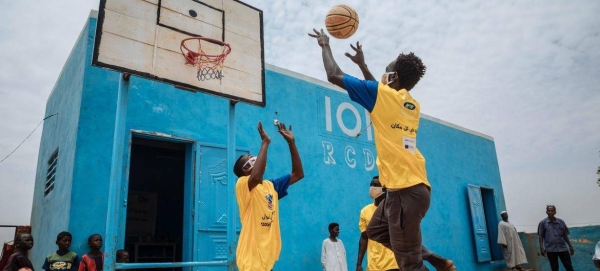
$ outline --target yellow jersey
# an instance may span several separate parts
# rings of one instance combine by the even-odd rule
[[[377,242],[368,239],[367,256],[367,271],[382,271],[394,269],[399,269],[398,265],[395,258],[394,253],[389,249]],[[363,208],[360,213],[359,225],[360,233],[365,232],[370,221],[377,207],[372,203]]]
[[[244,176],[239,178],[236,184],[236,196],[239,209],[240,219],[242,226],[236,253],[236,263],[240,271],[268,271],[272,269],[279,256],[281,249],[281,241],[278,208],[278,194],[272,182],[265,180],[250,191],[248,185],[249,176]]]
[[[422,183],[430,186],[427,178],[425,166],[425,159],[420,152],[417,147],[416,137],[419,126],[420,114],[420,105],[417,101],[413,99],[409,92],[405,89],[397,91],[384,84],[379,83],[376,102],[372,112],[370,114],[374,129],[376,149],[378,157],[376,161],[379,171],[380,181],[383,186],[390,189],[398,189],[411,187]]]
[[[370,112],[370,116],[374,128],[375,142],[378,157],[376,161],[379,171],[379,179],[382,185],[389,189],[399,189],[411,187],[422,183],[430,186],[426,176],[425,160],[417,148],[416,138],[420,117],[420,105],[405,88],[398,91],[384,84],[369,80],[361,80],[346,74],[343,78],[344,89],[348,92],[350,98],[361,105]]]

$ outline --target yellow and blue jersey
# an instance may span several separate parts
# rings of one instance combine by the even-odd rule
[[[417,148],[416,137],[419,128],[420,112],[420,105],[405,88],[398,91],[376,81],[358,79],[349,75],[344,75],[343,80],[344,88],[348,93],[350,98],[369,111],[374,129],[377,158],[377,164],[379,171],[380,181],[383,186],[390,189],[399,189],[406,188],[420,184],[430,185],[427,179],[425,167],[425,159]]]
[[[250,191],[248,185],[249,176],[244,176],[239,178],[236,184],[236,195],[242,227],[238,243],[236,254],[236,263],[240,271],[256,271],[271,270],[281,251],[281,238],[280,234],[278,200],[287,195],[287,188],[289,187],[290,175],[286,175],[271,181],[265,180]]]

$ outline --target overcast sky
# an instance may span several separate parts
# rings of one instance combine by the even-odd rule
[[[600,1],[446,1],[369,1],[347,0],[343,2],[355,8],[360,16],[360,25],[356,34],[347,40],[331,40],[334,55],[344,72],[361,76],[360,71],[342,53],[350,50],[349,43],[361,40],[369,67],[377,78],[398,53],[413,51],[422,58],[427,67],[427,73],[412,93],[421,104],[423,113],[494,137],[508,211],[519,230],[532,231],[544,216],[545,204],[557,204],[559,216],[571,226],[600,224],[600,188],[596,183],[595,171],[600,161]],[[82,28],[91,9],[98,9],[98,0],[20,1],[0,0],[0,159],[4,158],[28,135],[44,116],[45,102]],[[313,27],[322,28],[325,14],[330,7],[342,1],[272,1],[246,0],[248,4],[264,10],[265,62],[326,81],[319,47],[307,34]],[[29,224],[38,149],[41,132],[40,127],[18,151],[0,165],[0,224]]]

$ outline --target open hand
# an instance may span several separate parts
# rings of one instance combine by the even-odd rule
[[[258,131],[260,135],[263,142],[270,143],[270,138],[264,130],[262,126],[262,124],[259,120],[258,125]]]
[[[357,53],[354,56],[347,52],[345,54],[347,57],[351,59],[354,63],[359,64],[363,64],[364,62],[364,55],[362,49],[362,45],[357,40],[356,47],[352,44],[350,44],[351,48]]]
[[[292,127],[290,124],[289,129],[286,129],[286,127],[284,123],[280,122],[279,124],[278,122],[278,131],[284,138],[288,143],[289,144],[294,143],[295,139],[295,138],[292,132]]]
[[[315,34],[308,33],[308,35],[312,37],[317,39],[319,46],[323,47],[329,45],[329,38],[324,32],[322,28],[320,31],[320,32],[313,28],[313,32],[314,30]]]
[[[546,257],[546,252],[544,248],[541,248],[540,251],[541,256]]]

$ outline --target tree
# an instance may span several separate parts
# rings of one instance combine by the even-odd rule
[[[600,167],[599,165],[597,172],[598,177],[599,175],[597,182],[597,183],[600,187]]]

